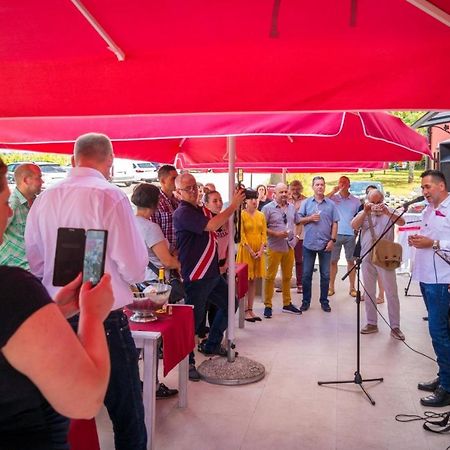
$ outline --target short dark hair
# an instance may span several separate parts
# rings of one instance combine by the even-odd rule
[[[435,182],[443,182],[446,188],[447,188],[447,182],[445,176],[442,171],[431,169],[425,171],[419,176],[422,178],[429,176],[431,176]]]
[[[323,180],[325,184],[325,180],[323,176],[315,176],[312,180],[312,186],[314,186],[315,181],[319,180]]]
[[[160,179],[163,178],[169,175],[171,171],[176,171],[176,168],[172,165],[165,164],[165,165],[160,166],[160,167],[158,170],[158,180],[162,180]]]
[[[378,189],[377,186],[373,185],[368,185],[365,190],[366,195],[368,194],[370,190],[374,189]]]
[[[156,209],[159,201],[160,192],[159,188],[152,184],[146,183],[140,183],[134,188],[133,193],[131,197],[131,201],[136,207],[141,208],[145,208]]]

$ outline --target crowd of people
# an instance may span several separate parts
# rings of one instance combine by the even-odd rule
[[[93,417],[103,401],[112,420],[116,449],[146,449],[146,435],[137,350],[123,308],[130,300],[130,284],[156,279],[160,268],[179,276],[185,291],[184,302],[193,306],[196,335],[204,337],[196,349],[203,354],[227,356],[222,342],[228,321],[228,283],[227,279],[229,235],[228,220],[234,214],[241,214],[240,242],[237,247],[236,261],[248,265],[248,292],[244,319],[249,322],[263,322],[254,309],[257,280],[264,279],[264,319],[272,319],[276,276],[281,271],[282,312],[300,316],[312,307],[312,281],[317,257],[320,277],[319,304],[324,313],[331,313],[331,297],[335,296],[338,265],[343,246],[349,274],[348,296],[358,297],[353,268],[355,262],[392,223],[404,223],[398,212],[385,205],[383,195],[375,186],[369,187],[363,204],[349,192],[350,180],[344,175],[328,193],[324,177],[317,176],[312,179],[312,196],[305,198],[300,180],[276,184],[271,199],[266,186],[260,185],[252,197],[239,187],[226,208],[214,184],[200,185],[191,173],[180,173],[171,165],[162,165],[158,171],[159,187],[145,182],[136,186],[131,197],[135,214],[127,196],[109,181],[114,155],[111,141],[105,135],[90,133],[77,138],[72,159],[73,168],[66,179],[41,192],[42,180],[38,165],[24,164],[15,169],[16,187],[10,197],[5,175],[7,167],[0,161],[0,252],[2,288],[0,304],[0,372],[0,448],[67,449],[67,417]],[[418,250],[413,276],[419,280],[429,317],[429,329],[439,368],[438,377],[417,387],[432,393],[420,401],[427,406],[444,406],[450,404],[450,357],[449,300],[450,266],[435,255],[437,250],[450,250],[450,241],[441,238],[450,235],[450,206],[445,177],[440,172],[431,170],[422,173],[422,188],[428,203],[420,233],[410,238],[409,244]],[[82,282],[81,275],[61,289],[52,284],[57,231],[61,227],[109,230],[104,276],[97,286]],[[385,292],[392,338],[406,339],[400,328],[400,307],[395,271],[380,267],[367,257],[361,261],[366,317],[361,334],[377,333],[376,284],[380,282]],[[189,356],[189,380],[199,381],[194,352]],[[166,398],[177,393],[158,382],[157,398]],[[300,302],[297,307],[290,290],[295,266],[295,288]],[[393,226],[383,238],[394,241]]]

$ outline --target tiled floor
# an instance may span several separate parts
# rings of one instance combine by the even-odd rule
[[[445,450],[450,444],[450,435],[436,435],[422,429],[422,422],[400,423],[395,420],[395,414],[422,414],[427,408],[420,407],[419,398],[425,394],[416,389],[417,382],[433,378],[436,372],[436,364],[409,349],[401,342],[391,338],[386,324],[379,320],[379,333],[361,336],[361,373],[364,378],[384,377],[384,382],[363,384],[377,404],[373,407],[357,384],[318,386],[317,381],[353,379],[356,368],[356,304],[349,295],[347,282],[338,282],[335,296],[330,297],[331,313],[322,312],[318,303],[318,273],[314,277],[313,303],[310,310],[299,316],[281,313],[281,294],[274,294],[274,318],[254,323],[247,323],[244,330],[237,329],[237,347],[241,354],[264,364],[267,374],[261,382],[244,386],[220,386],[201,382],[188,384],[188,406],[185,410],[178,409],[176,399],[157,401],[156,436],[155,442],[157,450],[270,450],[274,449],[355,450]],[[434,358],[426,323],[422,318],[426,313],[421,297],[404,296],[408,275],[399,275],[398,280],[401,303],[401,328],[407,337],[406,344]],[[107,415],[104,410],[97,419],[102,450],[113,449],[112,433]],[[178,383],[176,370],[163,381],[172,388]],[[291,290],[294,304],[300,304],[300,295]],[[408,294],[419,294],[419,287],[413,283]],[[387,304],[378,306],[382,315],[387,315]],[[259,299],[255,311],[262,314],[263,305]],[[361,317],[364,326],[365,311],[362,302]],[[434,409],[441,412],[450,410],[449,408]],[[340,276],[344,273],[340,266]]]

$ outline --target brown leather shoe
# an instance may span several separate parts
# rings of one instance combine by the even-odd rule
[[[379,331],[377,325],[368,324],[362,328],[360,332],[362,334],[369,334],[376,333]]]

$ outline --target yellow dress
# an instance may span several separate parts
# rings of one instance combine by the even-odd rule
[[[267,229],[265,215],[257,209],[252,216],[247,211],[243,210],[241,213],[241,240],[238,247],[237,260],[238,263],[246,263],[248,266],[248,279],[252,280],[252,279],[264,277],[266,272],[264,256],[256,259],[252,257],[246,245],[248,245],[255,253],[259,251],[263,243],[267,244]]]

